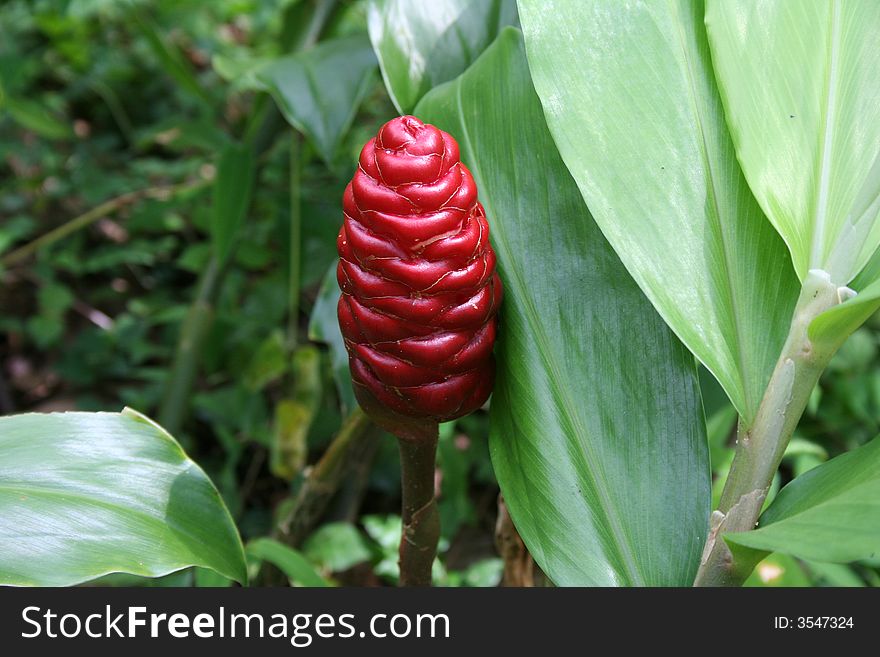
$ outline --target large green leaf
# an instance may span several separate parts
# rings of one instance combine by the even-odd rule
[[[501,28],[517,23],[515,0],[434,0],[430,2],[416,3],[409,0],[374,0],[370,3],[368,17],[370,34],[389,93],[396,107],[403,114],[411,112],[420,98],[430,89],[455,77],[465,70],[496,37]]]
[[[880,245],[880,29],[880,4],[875,0],[833,0],[738,2],[709,0],[705,17],[715,66],[730,129],[745,176],[765,212],[788,244],[797,271],[802,280],[809,269],[825,269],[839,286],[850,282]]]
[[[204,566],[241,582],[246,582],[244,555],[236,528],[215,487],[201,469],[186,456],[176,441],[158,425],[131,410],[120,413],[65,413],[17,415],[0,418],[0,584],[58,586],[77,584],[115,571],[155,577],[192,565]]]
[[[817,561],[846,562],[876,557],[880,552],[880,436],[860,448],[837,457],[805,473],[783,488],[761,517],[759,527],[752,531],[724,535],[727,541],[758,550],[775,551]]]
[[[680,339],[713,373],[747,423],[754,415],[785,337],[798,292],[784,245],[762,214],[738,168],[712,75],[700,1],[618,3],[596,0],[578,2],[522,0],[520,10],[532,74],[553,136],[595,219],[633,277]]]
[[[368,38],[363,34],[324,41],[309,50],[275,60],[258,71],[257,78],[267,86],[288,122],[307,136],[325,161],[332,164],[341,140],[353,121],[356,111],[373,82],[376,60]]]
[[[473,172],[490,224],[506,295],[500,318],[497,381],[491,405],[491,452],[498,479],[516,525],[537,562],[559,585],[682,585],[691,583],[708,526],[709,500],[708,456],[694,360],[657,315],[599,231],[555,148],[533,88],[519,31],[509,27],[462,77],[425,95],[416,114],[458,137],[463,160]]]

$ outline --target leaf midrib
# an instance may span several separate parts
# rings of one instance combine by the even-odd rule
[[[827,61],[825,69],[822,134],[821,148],[819,152],[819,190],[812,221],[813,227],[809,268],[824,268],[823,248],[828,218],[828,198],[830,183],[830,161],[833,144],[833,131],[831,127],[835,117],[838,75],[837,70],[839,43],[839,3],[835,0],[830,1],[830,43],[827,49]]]

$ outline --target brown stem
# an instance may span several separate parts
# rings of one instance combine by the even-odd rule
[[[418,440],[399,439],[401,464],[402,500],[402,531],[399,554],[400,586],[431,586],[432,568],[440,536],[440,521],[435,496],[435,465],[438,436],[438,427],[435,423],[430,431]]]
[[[495,538],[496,546],[504,564],[502,587],[533,587],[542,585],[542,574],[525,545],[516,528],[510,515],[502,494],[499,493],[497,502],[498,514],[495,531]]]

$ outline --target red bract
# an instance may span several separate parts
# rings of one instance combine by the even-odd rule
[[[495,316],[502,297],[502,284],[495,270],[495,255],[489,243],[489,228],[472,175],[460,161],[457,142],[450,135],[409,115],[389,121],[362,149],[358,169],[344,193],[344,222],[337,241],[339,255],[338,280],[343,293],[338,306],[340,325],[349,354],[352,378],[359,402],[374,418],[388,413],[435,422],[448,421],[478,409],[489,397],[494,379],[493,345],[496,331]]]

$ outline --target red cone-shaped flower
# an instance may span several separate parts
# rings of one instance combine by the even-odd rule
[[[489,396],[494,378],[493,346],[496,329],[495,316],[502,297],[502,285],[495,271],[495,255],[489,243],[489,228],[472,175],[460,161],[458,145],[452,136],[409,115],[389,121],[362,149],[358,169],[344,194],[344,223],[338,238],[339,263],[338,279],[342,292],[338,308],[340,325],[350,357],[351,374],[358,399],[365,411],[387,428],[386,414],[433,422],[449,421],[479,408]]]

